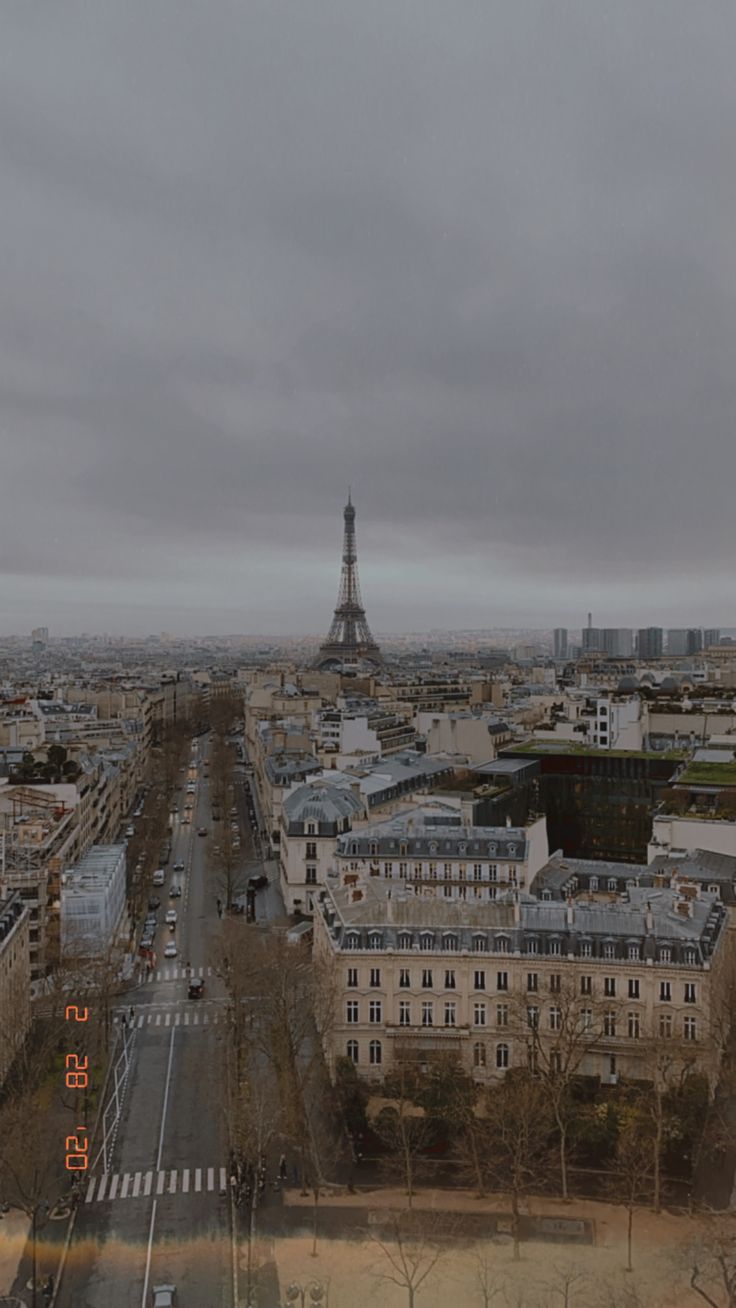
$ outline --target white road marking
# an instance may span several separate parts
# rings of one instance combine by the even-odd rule
[[[225,1167],[220,1167],[220,1191],[224,1193],[227,1188],[227,1182],[226,1171]]]
[[[158,1176],[156,1194],[161,1195],[164,1189],[166,1174],[164,1171],[159,1171]]]
[[[124,1200],[127,1196],[130,1183],[131,1177],[130,1173],[125,1173],[123,1178],[120,1197]]]
[[[134,1178],[132,1195],[134,1198],[138,1196],[140,1192],[140,1188],[142,1176],[142,1172],[136,1172]]]
[[[189,1189],[190,1169],[185,1167],[182,1174],[182,1193],[188,1193]]]
[[[207,1168],[207,1187],[208,1191],[212,1191],[214,1188],[214,1167]]]
[[[202,1168],[195,1168],[195,1182],[194,1186],[195,1192],[200,1192],[202,1188]]]
[[[153,1172],[149,1170],[146,1174],[145,1178],[144,1189],[144,1196],[147,1197],[149,1196],[151,1192],[153,1176]]]
[[[170,1177],[169,1194],[173,1194],[176,1193],[177,1173],[177,1169],[172,1169]]]
[[[92,1198],[97,1185],[97,1177],[92,1177],[89,1181],[86,1193],[85,1200],[86,1204],[90,1202]]]
[[[97,1198],[100,1200],[104,1199],[108,1178],[108,1174],[103,1174],[100,1184]],[[115,1174],[112,1178],[110,1192],[110,1196],[114,1199],[119,1177]]]

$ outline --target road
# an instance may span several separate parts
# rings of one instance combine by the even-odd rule
[[[161,896],[156,966],[150,978],[121,997],[118,1022],[132,1004],[135,1014],[127,1038],[131,1054],[131,1071],[109,1171],[104,1175],[100,1161],[87,1179],[57,1302],[59,1308],[150,1308],[152,1284],[174,1281],[182,1308],[233,1308],[233,1256],[227,1176],[228,1148],[220,1092],[226,1020],[224,987],[218,975],[216,894],[207,885],[205,853],[212,829],[208,787],[202,768],[207,738],[197,743],[198,780],[191,826],[182,823],[185,794],[181,795],[172,833],[172,853],[164,889],[153,892]],[[177,907],[177,959],[165,960],[162,952],[169,935],[162,918],[167,907]],[[188,1000],[184,962],[206,981],[202,1000]],[[173,879],[182,883],[182,898],[169,900],[168,891]],[[211,832],[206,839],[196,835],[200,824]],[[174,862],[184,862],[185,872],[173,873]]]

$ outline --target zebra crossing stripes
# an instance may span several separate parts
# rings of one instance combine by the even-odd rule
[[[193,977],[209,977],[214,975],[213,967],[209,966],[192,967],[188,969],[182,966],[176,965],[168,967],[162,967],[148,973],[143,983],[150,983],[154,981],[167,981],[185,979]]]
[[[192,1013],[188,1011],[184,1013],[166,1014],[157,1013],[141,1014],[134,1020],[137,1029],[147,1026],[161,1027],[166,1028],[183,1026],[216,1025],[220,1020],[220,1013],[198,1012]]]
[[[218,1189],[220,1196],[227,1192],[227,1173],[225,1166],[215,1167],[203,1167],[141,1171],[111,1174],[107,1173],[89,1179],[84,1201],[86,1204],[119,1201],[165,1195],[214,1193]]]

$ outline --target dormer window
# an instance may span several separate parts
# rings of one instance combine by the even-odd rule
[[[458,940],[457,936],[453,934],[443,936],[443,946],[446,952],[457,952],[458,948]]]
[[[420,937],[420,949],[423,951],[431,951],[434,947],[434,935],[430,932],[423,932]]]
[[[460,842],[458,848],[461,855],[466,854],[467,846],[466,842]]]
[[[594,876],[590,876],[589,886],[590,892],[597,892],[599,887],[598,877]]]
[[[357,842],[353,841],[350,846],[350,852],[353,856],[358,854],[358,846]]]
[[[630,944],[628,947],[628,957],[630,961],[639,961],[640,957],[640,946],[637,944]]]
[[[370,841],[370,854],[373,858],[378,855],[378,843],[375,841]]]
[[[512,857],[516,855],[516,846],[515,842],[508,845],[508,855]]]
[[[434,842],[430,842],[429,849],[430,854],[434,855],[438,852],[438,847],[437,843],[433,841]]]
[[[489,855],[495,856],[497,852],[497,846],[495,842],[491,842],[488,847]]]
[[[474,935],[472,944],[473,952],[487,952],[487,941],[485,936],[481,935]]]
[[[401,949],[412,949],[412,938],[411,933],[401,932],[398,937],[398,947]]]
[[[346,948],[350,950],[357,950],[360,946],[360,935],[356,932],[349,932],[346,938]]]
[[[381,932],[373,931],[369,935],[369,948],[373,950],[381,949],[383,946],[383,937]]]
[[[495,947],[497,952],[504,953],[509,953],[509,941],[507,936],[497,936],[495,942]]]
[[[609,878],[607,884],[608,892],[615,893],[617,889],[617,882],[615,878]]]
[[[400,849],[399,851],[401,856],[406,856],[408,851],[408,846],[406,841],[402,841],[400,844]]]

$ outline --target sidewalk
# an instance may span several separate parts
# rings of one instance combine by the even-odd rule
[[[18,1274],[30,1228],[30,1219],[18,1210],[12,1210],[0,1220],[0,1294],[9,1295]]]

